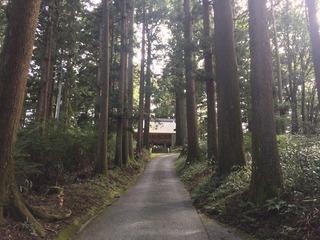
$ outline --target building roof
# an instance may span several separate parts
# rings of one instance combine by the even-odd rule
[[[161,133],[174,134],[176,131],[176,124],[175,119],[154,119],[150,121],[150,133]]]

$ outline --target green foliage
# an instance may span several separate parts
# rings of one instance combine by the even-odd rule
[[[275,119],[276,123],[276,132],[279,134],[284,134],[285,132],[286,127],[288,124],[288,120],[286,116],[282,116],[276,115]]]
[[[177,171],[181,178],[183,182],[190,182],[195,181],[199,178],[198,177],[202,175],[202,173],[206,172],[209,167],[206,161],[200,161],[193,164],[189,166],[186,166],[185,159],[181,158],[177,163]]]
[[[251,154],[252,148],[251,134],[249,131],[247,134],[246,132],[243,136],[244,142],[244,148],[245,152],[250,152]]]
[[[47,134],[39,135],[39,127],[36,125],[32,125],[20,131],[16,147],[15,156],[17,160],[17,168],[18,176],[24,176],[24,178],[40,179],[44,179],[50,182],[55,181],[63,180],[65,174],[69,173],[76,174],[90,174],[92,170],[96,147],[96,141],[97,137],[94,129],[66,128],[54,126],[49,127]]]
[[[296,135],[278,135],[277,141],[282,162],[283,174],[285,185],[285,190],[283,195],[279,198],[270,199],[263,206],[256,206],[248,201],[248,193],[251,176],[251,171],[250,160],[247,166],[240,169],[235,169],[229,176],[224,179],[215,178],[214,167],[204,160],[187,167],[182,156],[177,163],[177,171],[182,180],[190,191],[195,205],[208,214],[213,214],[221,220],[239,227],[246,231],[253,233],[260,239],[293,239],[298,240],[303,239],[316,239],[320,213],[317,209],[320,193],[319,189],[320,183],[320,140],[318,136],[308,137]],[[251,137],[249,133],[244,135],[245,148],[247,152],[251,153]],[[310,236],[306,238],[302,236]]]
[[[286,187],[292,191],[297,191],[313,195],[319,193],[320,179],[320,144],[319,146],[320,138],[318,137],[290,136],[284,137],[283,135],[282,143],[280,143],[280,152],[282,160],[282,164],[285,182]]]

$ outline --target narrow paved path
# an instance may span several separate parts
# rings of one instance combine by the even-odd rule
[[[102,214],[85,227],[75,239],[78,240],[183,240],[218,240],[240,240],[237,235],[229,231],[230,229],[224,227],[213,221],[202,220],[192,205],[189,195],[180,181],[176,176],[174,163],[178,156],[177,154],[162,155],[149,163],[145,172],[136,185],[132,188]],[[208,230],[204,227],[203,222]]]
[[[207,234],[196,211],[192,206],[189,195],[182,184],[178,179],[175,173],[174,163],[178,155],[171,154],[159,157],[153,160],[149,163],[145,172],[136,185],[120,198],[116,203],[111,206],[100,216],[91,222],[80,234],[76,239],[83,240],[142,240],[146,239],[151,240],[178,240],[182,239],[199,240],[208,240]]]

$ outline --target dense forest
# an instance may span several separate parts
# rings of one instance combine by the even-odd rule
[[[151,154],[156,147],[150,140],[151,122],[160,119],[175,119],[175,145],[169,151],[180,154],[176,164],[177,174],[190,192],[194,206],[206,215],[233,226],[259,239],[286,239],[307,240],[320,239],[320,2],[316,0],[72,0],[0,0],[0,239],[67,239],[63,234],[72,234],[69,227],[76,221],[80,225],[114,201],[135,182],[155,155]]]

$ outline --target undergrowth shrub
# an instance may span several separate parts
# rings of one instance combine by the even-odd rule
[[[17,162],[17,173],[18,179],[31,179],[36,184],[45,183],[52,184],[64,181],[66,176],[72,176],[81,174],[84,175],[90,175],[95,157],[96,145],[96,141],[97,137],[94,129],[88,128],[83,129],[77,128],[67,128],[52,126],[48,128],[48,133],[40,135],[38,126],[34,125],[23,129],[19,133],[15,153],[15,158]]]
[[[280,153],[282,161],[282,165],[285,183],[285,185],[289,191],[298,191],[303,193],[312,195],[320,192],[319,190],[320,182],[320,137],[291,136],[287,136],[286,138],[282,139],[283,143],[279,144],[280,148]]]
[[[285,191],[281,198],[270,199],[262,207],[249,202],[248,194],[251,177],[251,163],[250,159],[251,147],[251,137],[248,132],[244,137],[245,149],[249,160],[246,167],[234,170],[229,176],[222,180],[215,176],[214,165],[210,164],[208,160],[205,160],[188,165],[184,163],[185,156],[181,157],[177,163],[177,172],[190,191],[194,204],[207,213],[215,215],[221,220],[239,227],[251,233],[255,233],[259,239],[280,239],[285,240],[289,239],[300,240],[318,239],[320,231],[320,213],[319,209],[320,189],[320,136],[279,135],[277,139],[283,172]]]

